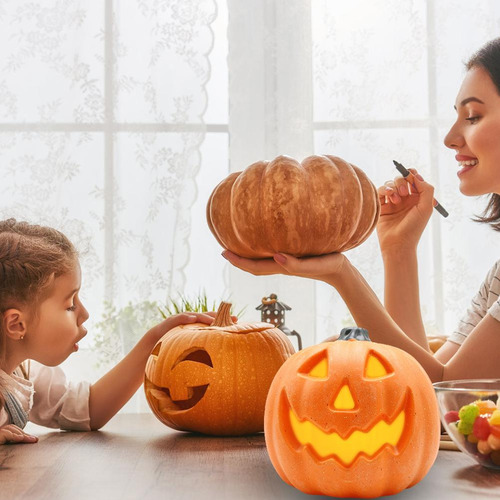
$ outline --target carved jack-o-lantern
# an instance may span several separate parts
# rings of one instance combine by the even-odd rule
[[[144,388],[149,405],[159,420],[172,428],[216,435],[241,435],[263,431],[264,410],[267,393],[273,378],[280,366],[295,350],[284,333],[266,323],[233,323],[230,316],[230,304],[222,303],[212,326],[197,324],[182,325],[169,331],[155,346],[146,365]]]
[[[396,493],[415,484],[423,478],[433,464],[439,448],[440,424],[437,403],[430,379],[416,360],[402,350],[389,346],[370,342],[365,329],[344,329],[338,341],[323,343],[300,351],[285,362],[278,372],[271,386],[266,404],[265,425],[266,444],[272,463],[283,480],[306,493],[345,497],[374,497]]]

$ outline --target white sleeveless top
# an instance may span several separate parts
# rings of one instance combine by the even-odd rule
[[[65,430],[73,430],[90,431],[89,403],[90,385],[87,381],[75,384],[67,381],[65,374],[60,367],[47,367],[31,360],[29,380],[24,379],[19,370],[9,375],[0,370],[0,375],[2,379],[2,386],[8,385],[5,389],[16,398],[23,410],[28,416],[28,420],[36,424],[51,428],[57,428]],[[0,411],[0,426],[13,423],[10,415],[4,406]]]

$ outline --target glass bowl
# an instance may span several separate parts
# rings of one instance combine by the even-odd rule
[[[474,459],[477,463],[488,468],[500,470],[500,405],[499,401],[500,391],[500,379],[482,379],[478,380],[460,380],[440,382],[433,384],[437,397],[442,424],[450,437],[459,449]]]

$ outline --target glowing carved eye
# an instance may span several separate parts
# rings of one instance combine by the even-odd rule
[[[309,360],[300,368],[298,372],[302,375],[308,377],[318,379],[324,379],[328,378],[328,360],[326,351],[323,351]]]
[[[374,379],[381,378],[393,373],[392,367],[384,360],[378,356],[375,352],[371,351],[368,355],[367,360],[364,371],[364,376],[367,378]]]

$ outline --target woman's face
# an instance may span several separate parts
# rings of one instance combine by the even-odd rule
[[[458,176],[460,180],[459,190],[467,196],[474,196],[492,193],[500,194],[500,96],[495,85],[487,71],[480,67],[473,67],[468,71],[458,94],[455,107],[457,112],[457,119],[446,136],[444,142],[446,146],[456,151],[456,159],[459,165]]]

